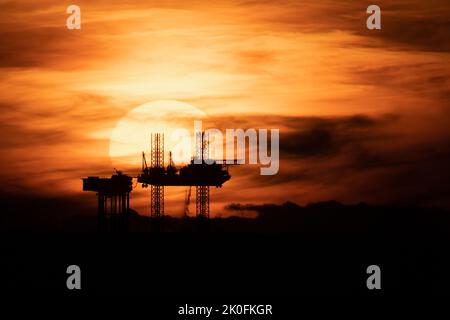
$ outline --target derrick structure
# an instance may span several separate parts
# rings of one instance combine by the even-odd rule
[[[184,216],[189,216],[189,208],[191,188],[195,186],[196,204],[196,217],[201,218],[210,218],[210,186],[220,187],[231,178],[225,160],[210,160],[210,152],[208,136],[204,132],[200,132],[195,135],[196,143],[196,152],[190,163],[180,168],[176,168],[172,160],[171,152],[168,166],[164,168],[164,136],[161,134],[152,134],[151,139],[151,166],[148,167],[144,152],[142,156],[142,172],[138,177],[138,181],[144,187],[151,186],[151,217],[161,217],[164,213],[164,186],[182,186],[189,187],[186,193]]]
[[[158,174],[164,173],[164,135],[159,133],[151,134],[151,165],[150,172]],[[151,184],[151,217],[158,218],[164,215],[164,185],[158,184]]]

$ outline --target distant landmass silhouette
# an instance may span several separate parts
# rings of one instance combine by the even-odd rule
[[[365,233],[370,232],[396,234],[432,232],[449,230],[450,222],[450,213],[447,209],[388,205],[373,205],[362,203],[352,205],[344,204],[334,201],[329,201],[302,205],[291,202],[286,202],[282,204],[244,204],[232,203],[226,207],[227,211],[237,212],[235,216],[210,218],[206,223],[208,232],[361,232]],[[78,199],[61,198],[57,199],[30,199],[22,200],[9,198],[2,201],[4,205],[0,219],[0,231],[46,231],[97,232],[97,218],[95,203],[87,203]],[[192,217],[182,218],[167,216],[163,217],[160,222],[162,232],[196,232],[199,227],[199,220]],[[155,221],[147,216],[139,215],[135,210],[130,210],[128,232],[144,232],[151,231]],[[242,212],[256,212],[256,218],[248,218],[242,217]]]
[[[414,207],[388,206],[376,206],[363,203],[352,205],[345,205],[335,201],[315,203],[303,206],[294,203],[254,205],[250,204],[229,204],[226,209],[237,212],[236,216],[211,218],[207,221],[199,221],[193,217],[179,218],[164,216],[159,222],[161,232],[194,232],[199,230],[212,232],[331,232],[383,233],[390,234],[405,234],[444,230],[450,225],[450,212],[439,209]],[[66,220],[64,229],[73,231],[82,230],[95,230],[95,216],[75,215]],[[156,221],[146,216],[142,216],[131,209],[129,220],[129,232],[146,232],[151,230]],[[237,216],[241,211],[252,211],[257,213],[256,218],[248,218]]]

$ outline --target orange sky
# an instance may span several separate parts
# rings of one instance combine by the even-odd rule
[[[282,147],[281,176],[269,178],[255,176],[256,168],[237,168],[232,180],[219,192],[214,192],[216,210],[231,202],[277,202],[289,200],[301,203],[335,198],[342,201],[406,201],[417,197],[417,190],[406,184],[396,198],[376,191],[393,185],[397,177],[424,166],[438,168],[433,161],[440,157],[449,136],[448,126],[450,87],[449,3],[445,0],[377,1],[382,10],[382,30],[367,31],[365,10],[372,1],[256,1],[65,1],[47,0],[37,1],[0,1],[0,96],[2,135],[0,142],[1,179],[4,189],[15,194],[29,193],[47,196],[81,194],[80,178],[87,175],[106,175],[113,171],[109,155],[109,136],[119,120],[132,109],[147,102],[168,99],[186,102],[207,113],[214,122],[281,129],[280,145],[293,145],[282,138],[300,141],[309,135],[290,135],[293,131],[311,128],[314,135],[320,122],[320,130],[330,130],[332,145],[339,145],[339,153],[306,155]],[[359,169],[349,165],[348,154],[389,158],[377,168]],[[82,29],[70,31],[65,28],[67,6],[74,3],[82,9]],[[372,119],[375,124],[351,129],[346,121],[356,115]],[[430,169],[417,176],[417,185],[432,174],[440,175]],[[442,204],[442,199],[427,199],[423,203]],[[386,172],[387,164],[396,163],[395,172]],[[181,197],[184,190],[167,197]],[[373,186],[373,180],[384,182]],[[398,165],[409,159],[412,163]],[[356,137],[368,139],[356,142]],[[424,160],[423,153],[431,155]]]

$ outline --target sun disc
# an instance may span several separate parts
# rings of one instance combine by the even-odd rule
[[[186,103],[174,100],[161,100],[143,104],[133,109],[120,119],[111,133],[109,155],[115,167],[121,167],[138,166],[141,162],[141,155],[143,151],[150,157],[149,153],[150,149],[150,137],[152,133],[163,133],[165,140],[165,151],[166,155],[178,145],[179,145],[181,140],[174,141],[173,137],[176,132],[180,133],[180,129],[192,133],[195,120],[201,120],[206,117],[206,113],[195,107]],[[182,157],[177,157],[178,162],[188,162],[191,155],[187,154]],[[185,146],[186,149],[193,149],[190,144]],[[186,139],[182,143],[189,143]]]

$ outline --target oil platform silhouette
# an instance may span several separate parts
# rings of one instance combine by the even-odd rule
[[[99,231],[119,231],[126,230],[127,227],[130,203],[130,193],[132,190],[132,177],[123,174],[116,169],[116,173],[109,178],[90,177],[83,179],[83,191],[92,191],[97,192],[98,200],[98,225]]]
[[[196,133],[197,144],[196,153],[189,164],[177,169],[173,161],[170,151],[168,165],[164,167],[164,135],[160,133],[151,134],[150,166],[148,166],[145,152],[142,153],[142,166],[141,171],[137,178],[137,182],[142,184],[144,188],[150,187],[150,216],[157,219],[164,216],[164,186],[182,186],[187,187],[185,205],[185,217],[189,216],[189,207],[192,187],[196,187],[196,217],[201,220],[209,219],[210,213],[210,187],[220,187],[231,178],[229,171],[229,165],[239,164],[239,160],[213,160],[209,158],[209,143],[207,135],[203,132]],[[129,213],[129,195],[132,190],[132,177],[116,170],[116,173],[109,178],[89,177],[83,179],[83,191],[96,191],[98,198],[98,205],[99,229],[114,231],[122,229],[126,230]],[[108,198],[110,203],[108,208]]]

